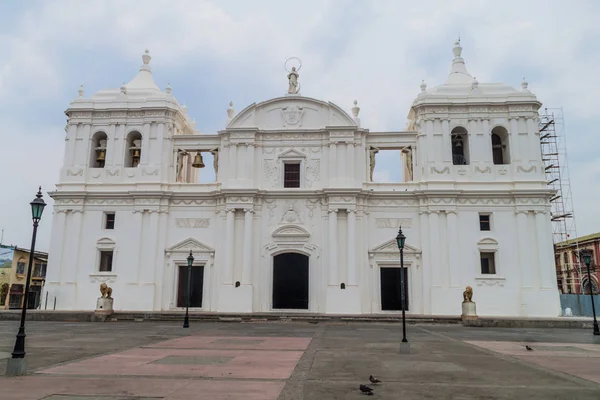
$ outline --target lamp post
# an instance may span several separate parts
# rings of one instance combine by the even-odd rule
[[[400,251],[400,272],[401,270],[400,279],[400,291],[401,297],[402,317],[403,335],[402,342],[407,343],[406,334],[405,311],[405,291],[404,276],[403,255],[403,251],[405,243],[406,238],[402,231],[400,226],[398,234],[396,238],[397,244]]]
[[[42,198],[41,185],[35,199],[30,203],[32,212],[33,226],[33,231],[29,257],[28,268],[25,284],[25,289],[19,330],[16,336],[16,340],[12,356],[8,361],[6,375],[13,376],[24,375],[26,371],[25,348],[25,326],[26,314],[28,302],[29,288],[32,272],[36,238],[38,224],[41,218],[44,208],[46,204]]]
[[[595,306],[594,301],[593,288],[591,276],[590,269],[592,254],[590,250],[584,250],[580,253],[582,253],[583,260],[587,268],[588,284],[590,292],[590,297],[592,306],[593,320],[593,335],[600,335],[600,331],[596,316]]]
[[[187,259],[188,271],[187,278],[188,284],[187,291],[186,312],[184,321],[183,328],[189,328],[189,309],[191,293],[191,271],[194,259],[193,254],[192,256],[192,252],[190,249],[190,253]]]

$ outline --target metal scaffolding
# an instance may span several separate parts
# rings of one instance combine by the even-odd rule
[[[548,187],[554,190],[555,194],[551,200],[551,218],[553,230],[553,241],[556,247],[557,243],[576,245],[576,255],[580,254],[577,244],[577,234],[568,163],[564,116],[562,108],[545,108],[539,115],[539,125],[542,159],[544,166]],[[569,262],[564,271],[569,280],[573,279],[572,271],[576,270],[581,277],[581,262],[572,263],[569,258]],[[573,283],[577,286],[577,282],[568,282],[569,286]]]

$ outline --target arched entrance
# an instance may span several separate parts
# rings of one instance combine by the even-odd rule
[[[274,256],[273,261],[273,288],[272,309],[308,309],[309,291],[309,257],[305,255],[297,253],[285,253]]]

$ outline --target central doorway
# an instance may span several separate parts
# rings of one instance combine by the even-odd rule
[[[402,306],[400,289],[401,285],[401,273],[404,272],[404,280],[405,306],[406,306],[405,311],[408,311],[409,307],[408,286],[408,279],[407,268],[389,267],[380,267],[381,293],[381,309],[384,311],[402,311]]]
[[[191,283],[190,302],[189,307],[194,308],[202,308],[203,288],[204,266],[191,266]],[[187,303],[188,279],[188,266],[179,266],[177,307],[186,307]]]
[[[273,309],[308,309],[309,291],[309,257],[305,255],[297,253],[285,253],[274,256],[273,267],[273,294],[272,305]]]

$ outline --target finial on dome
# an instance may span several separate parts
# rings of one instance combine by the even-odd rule
[[[472,87],[473,89],[477,89],[479,84],[479,83],[476,77],[473,78]]]
[[[233,102],[230,102],[227,111],[227,115],[229,119],[232,119],[235,114],[235,111],[233,107]]]
[[[454,43],[453,53],[456,59],[460,57],[462,52],[462,48],[460,45],[460,38]]]
[[[359,117],[358,116],[360,111],[360,107],[358,105],[357,99],[356,101],[355,99],[353,103],[355,105],[351,108],[353,116],[355,119]]]
[[[521,85],[523,91],[527,91],[528,89],[528,83],[525,77],[523,77]]]
[[[195,118],[193,118],[191,124],[193,128],[196,128],[196,122]]]
[[[424,80],[423,79],[420,85],[421,92],[425,92],[427,88],[427,86]]]
[[[186,104],[184,104],[182,108],[183,110],[184,115],[187,115],[188,112],[188,108]]]
[[[84,90],[84,86],[82,85],[81,84],[78,90],[78,96],[80,97],[84,97],[85,92]]]
[[[121,93],[123,94],[127,94],[127,90],[125,82],[123,82],[120,88]]]
[[[166,85],[165,91],[167,94],[171,94],[172,88],[170,84],[170,82],[168,82],[167,87]]]

